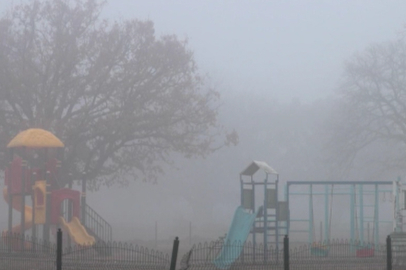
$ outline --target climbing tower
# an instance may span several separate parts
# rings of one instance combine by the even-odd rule
[[[258,214],[251,230],[252,240],[254,245],[258,242],[263,243],[265,251],[269,250],[271,248],[280,249],[283,239],[282,235],[286,232],[286,225],[288,217],[288,206],[286,201],[279,201],[278,196],[278,190],[279,174],[271,167],[267,163],[259,161],[253,161],[240,173],[241,193],[241,205],[245,210],[255,212],[259,208]],[[254,175],[258,172],[263,172],[263,179],[254,178]],[[266,257],[267,252],[264,253]]]

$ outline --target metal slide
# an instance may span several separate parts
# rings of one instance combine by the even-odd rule
[[[86,228],[82,225],[80,221],[77,217],[73,217],[71,221],[68,223],[63,217],[59,217],[60,223],[63,227],[68,233],[73,241],[77,244],[83,246],[91,246],[95,244],[96,242],[94,237],[88,234]]]
[[[243,207],[240,206],[236,209],[232,223],[230,227],[223,246],[221,251],[219,255],[213,262],[216,267],[220,269],[228,269],[237,258],[239,257],[242,250],[245,242],[249,234],[254,222],[258,212],[252,213],[246,212]]]

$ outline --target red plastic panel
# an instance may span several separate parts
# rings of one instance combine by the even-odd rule
[[[54,224],[58,224],[59,222],[59,218],[61,214],[60,211],[62,202],[67,199],[72,201],[73,207],[73,217],[76,217],[80,219],[80,192],[72,189],[64,188],[65,189],[61,189],[53,191],[52,190],[51,197],[52,197],[51,202],[51,223]]]
[[[22,158],[18,157],[16,157],[12,162],[8,168],[6,170],[5,180],[5,184],[10,185],[11,189],[10,193],[13,195],[17,194],[21,194],[21,188],[23,171],[22,166]],[[26,168],[24,169],[25,173],[25,194],[29,196],[32,192],[32,187],[30,181],[30,177],[31,171]]]
[[[16,157],[12,162],[10,165],[9,170],[9,178],[8,183],[10,184],[11,190],[10,194],[21,194],[21,189],[22,169],[22,160],[20,157]]]

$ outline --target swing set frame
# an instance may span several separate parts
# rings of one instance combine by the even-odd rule
[[[341,195],[348,196],[350,203],[349,216],[350,241],[364,243],[366,243],[365,234],[365,224],[370,221],[364,215],[364,211],[366,207],[373,207],[373,215],[372,219],[373,225],[373,243],[376,247],[379,243],[379,225],[382,223],[392,223],[394,231],[401,230],[397,221],[396,214],[394,212],[394,220],[388,221],[379,219],[380,194],[391,193],[394,199],[392,200],[393,207],[391,208],[399,211],[400,207],[400,191],[401,189],[400,178],[396,181],[288,181],[285,186],[285,199],[288,203],[289,207],[289,212],[286,230],[287,235],[294,232],[308,233],[308,243],[312,245],[315,243],[315,229],[313,209],[313,196],[324,196],[324,241],[329,241],[331,238],[332,201],[335,195]],[[291,215],[293,207],[299,207],[291,204],[293,196],[304,196],[308,198],[309,215],[307,219],[297,219]],[[291,230],[292,223],[308,223],[307,229],[303,230]],[[364,195],[373,195],[373,205],[364,205]],[[324,186],[324,192],[314,192],[313,186]],[[334,190],[335,187],[340,187],[339,191]],[[300,187],[300,191],[297,191],[297,187]],[[321,238],[319,242],[323,242]]]

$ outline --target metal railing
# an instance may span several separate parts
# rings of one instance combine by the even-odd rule
[[[406,264],[401,268],[396,268],[394,263],[392,269],[392,257],[391,253],[392,247],[390,241],[383,245],[376,245],[357,242],[335,240],[293,247],[289,247],[289,238],[285,236],[282,250],[277,250],[262,244],[253,244],[249,242],[221,243],[215,242],[196,245],[188,252],[183,257],[181,261],[181,270],[206,269],[249,269],[304,270],[308,269],[315,270],[337,269],[344,270],[360,270],[367,269],[386,270],[406,269]],[[398,257],[404,257],[405,253],[399,254]]]
[[[57,233],[57,243],[52,243],[29,237],[24,237],[18,234],[3,234],[0,240],[0,270],[40,269],[51,270],[73,270],[111,269],[120,270],[140,269],[157,270],[174,270],[176,265],[176,257],[179,244],[179,240],[175,238],[172,254],[172,260],[168,254],[136,245],[118,242],[110,242],[105,245],[96,244],[92,246],[69,246],[63,249],[62,240],[62,231],[59,229]],[[107,247],[109,250],[109,256],[101,256]]]
[[[46,270],[50,269],[54,270],[56,259],[55,255],[56,251],[56,245],[47,241],[36,239],[28,236],[24,237],[22,235],[13,233],[3,233],[0,240],[0,270],[19,269],[42,269]]]
[[[103,242],[107,243],[112,242],[112,226],[104,219],[93,209],[88,205],[86,205],[85,210],[84,224],[83,224],[89,232],[89,234],[91,234],[96,238],[98,242]]]

